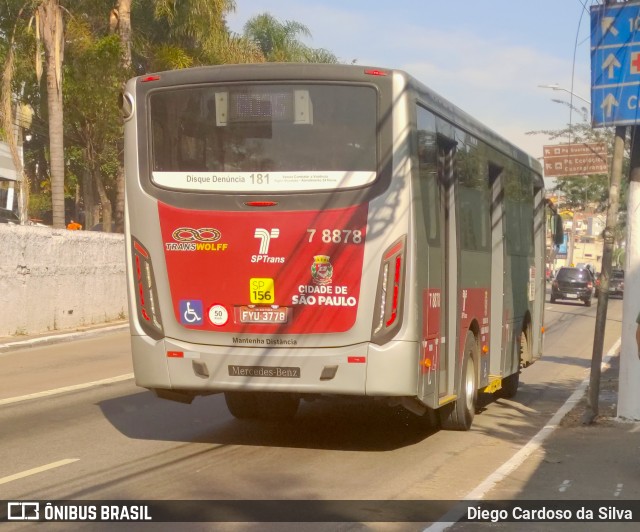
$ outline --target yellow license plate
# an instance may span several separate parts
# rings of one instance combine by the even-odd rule
[[[275,304],[275,291],[274,280],[269,278],[250,278],[250,302],[256,304]]]

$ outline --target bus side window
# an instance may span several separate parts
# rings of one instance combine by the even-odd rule
[[[425,230],[428,242],[432,246],[440,246],[440,226],[439,221],[440,199],[440,193],[438,181],[437,148],[437,136],[435,130],[435,116],[419,106],[417,112],[417,142],[419,179],[422,201]]]

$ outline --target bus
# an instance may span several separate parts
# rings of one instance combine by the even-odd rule
[[[515,395],[521,369],[542,356],[545,287],[545,205],[542,169],[538,162],[403,71],[351,65],[253,64],[201,67],[140,76],[129,81],[121,98],[125,122],[126,248],[133,365],[136,383],[163,398],[189,403],[197,396],[223,392],[230,413],[237,418],[287,419],[295,415],[302,399],[366,397],[384,401],[451,430],[469,430],[480,394]]]

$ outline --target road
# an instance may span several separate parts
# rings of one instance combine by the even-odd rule
[[[463,498],[525,445],[543,427],[589,373],[596,308],[576,304],[548,303],[545,315],[545,357],[522,373],[520,390],[514,400],[497,400],[482,407],[470,432],[426,431],[405,415],[380,406],[356,402],[338,405],[326,402],[303,403],[295,420],[284,424],[236,420],[228,413],[222,395],[197,398],[191,406],[157,399],[152,393],[137,387],[132,379],[128,333],[119,332],[84,340],[0,353],[0,500],[223,499],[419,500]],[[622,301],[610,299],[604,349],[605,354],[621,335]],[[309,525],[307,530],[362,530],[366,525],[347,523],[338,526]],[[385,530],[423,530],[427,523],[396,524],[379,525]],[[215,528],[265,530],[265,525],[223,525]],[[298,525],[273,525],[273,530],[300,530]]]

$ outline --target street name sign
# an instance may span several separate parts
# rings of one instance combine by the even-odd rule
[[[543,147],[544,160],[544,173],[546,177],[554,177],[581,176],[595,174],[602,174],[608,172],[608,153],[606,143],[578,143],[551,145]]]
[[[591,6],[591,76],[592,126],[597,127],[620,125],[635,125],[640,119],[640,1],[631,1],[624,3],[596,5]]]

